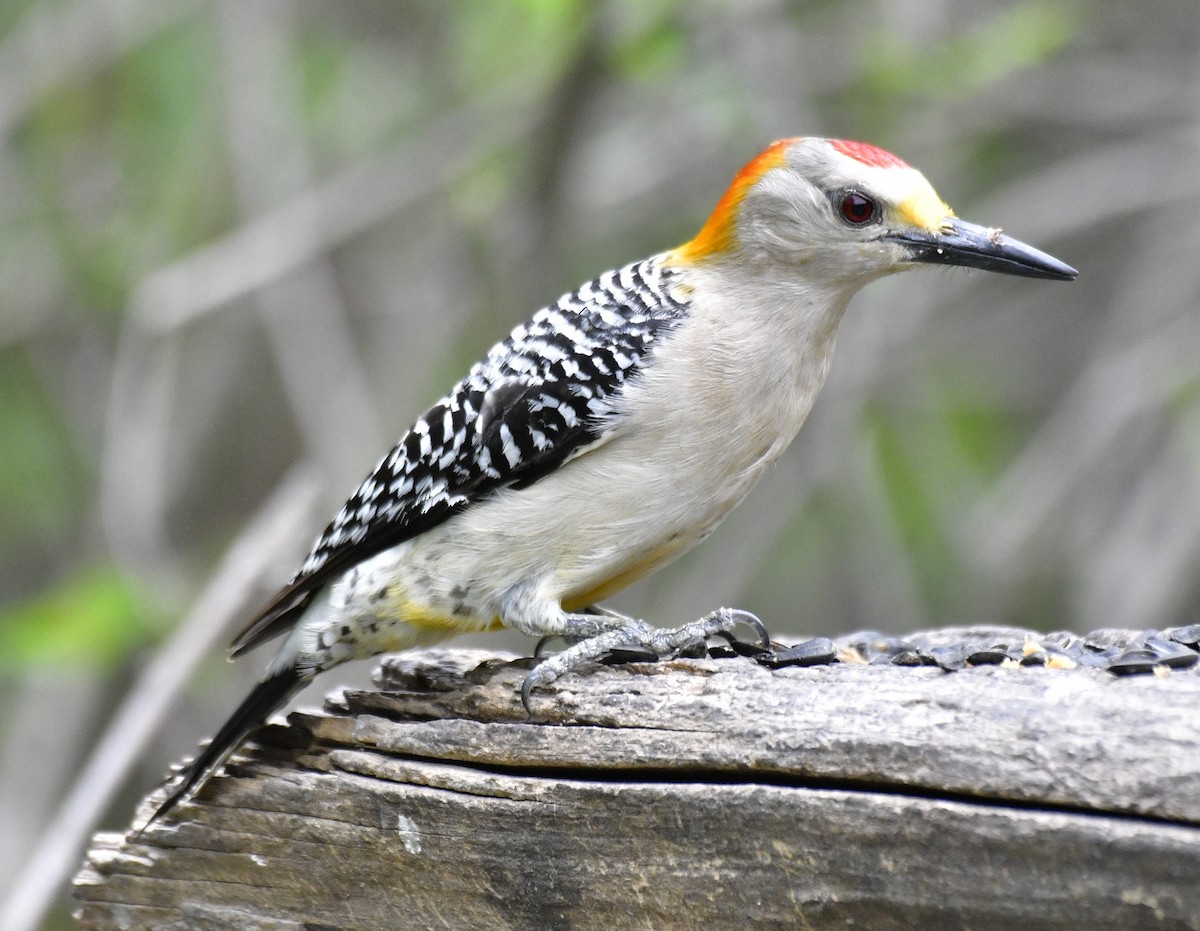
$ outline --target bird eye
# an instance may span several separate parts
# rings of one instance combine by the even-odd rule
[[[874,200],[858,191],[848,191],[841,194],[839,203],[841,215],[845,221],[852,225],[859,226],[865,225],[875,219],[877,215],[877,206]]]

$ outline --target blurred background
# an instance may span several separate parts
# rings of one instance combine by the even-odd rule
[[[796,636],[982,622],[1039,628],[1160,627],[1196,621],[1200,600],[1200,20],[1196,0],[1159,0],[1153,7],[1085,0],[758,0],[736,3],[671,0],[356,0],[3,0],[0,18],[0,900],[11,894],[4,928],[70,926],[64,888],[91,825],[128,826],[136,801],[221,721],[266,661],[224,662],[226,639],[290,572],[339,503],[407,425],[513,324],[598,272],[690,239],[736,170],[774,137],[813,133],[871,140],[919,167],[962,217],[1004,229],[1080,268],[1074,285],[932,269],[872,284],[846,315],[831,379],[798,443],[708,544],[615,600],[614,606],[667,626],[727,603],[759,613],[776,634]],[[367,676],[367,667],[322,678],[318,692]],[[478,643],[528,652],[525,639],[496,637]]]

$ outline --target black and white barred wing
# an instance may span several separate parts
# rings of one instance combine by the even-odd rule
[[[538,313],[490,351],[449,394],[427,411],[363,482],[319,538],[296,576],[235,640],[230,652],[235,656],[285,630],[319,588],[363,560],[425,532],[500,487],[525,488],[566,462],[606,442],[620,427],[611,404],[662,335],[684,314],[685,306],[670,295],[672,273],[659,267],[656,257],[604,275]]]

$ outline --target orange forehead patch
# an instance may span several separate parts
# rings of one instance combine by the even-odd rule
[[[907,168],[908,164],[894,154],[870,144],[855,141],[843,140],[830,140],[832,147],[838,152],[867,166],[882,168],[894,167]]]
[[[729,250],[736,243],[736,211],[747,191],[760,181],[771,169],[784,166],[786,149],[797,140],[789,138],[775,141],[739,171],[696,237],[673,252],[671,259],[686,263],[694,263],[708,256]]]

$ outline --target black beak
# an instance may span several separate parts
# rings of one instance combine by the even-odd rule
[[[893,235],[889,238],[908,247],[912,261],[967,267],[1026,277],[1059,280],[1074,280],[1078,274],[1075,269],[1043,252],[991,229],[957,219],[949,219],[941,231],[934,233],[916,231]]]

